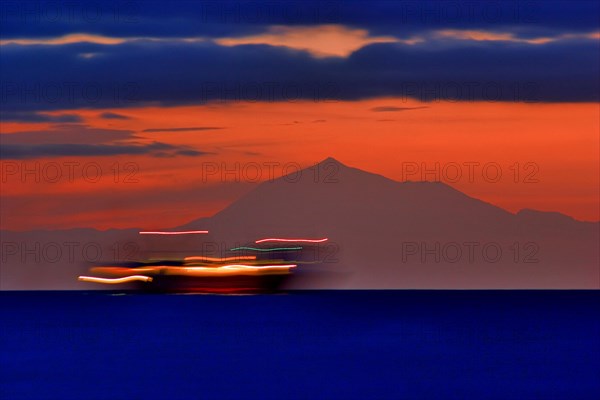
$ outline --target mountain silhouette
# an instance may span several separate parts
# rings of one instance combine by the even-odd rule
[[[212,217],[193,221],[179,228],[210,230],[212,240],[242,243],[265,237],[328,237],[338,248],[339,261],[328,266],[330,271],[341,272],[345,279],[334,274],[322,287],[376,288],[417,287],[495,287],[598,287],[598,223],[579,222],[563,214],[524,210],[514,214],[488,203],[471,197],[441,182],[400,182],[347,166],[331,157],[297,173],[259,184],[255,189]],[[493,251],[499,249],[503,254],[497,262]],[[458,251],[464,252],[460,258],[455,255]],[[469,258],[468,251],[477,253]]]
[[[195,220],[176,229],[202,229],[211,232],[201,237],[141,238],[132,230],[94,231],[93,236],[107,247],[116,241],[137,243],[142,254],[149,252],[155,257],[190,255],[207,246],[223,255],[232,247],[254,245],[255,240],[272,237],[291,238],[329,238],[328,242],[316,249],[319,254],[315,263],[301,266],[299,278],[292,282],[292,288],[599,288],[598,257],[599,223],[577,221],[567,215],[525,209],[515,214],[493,205],[471,197],[441,182],[398,182],[382,176],[347,166],[333,158],[328,158],[314,166],[263,183],[212,217]],[[3,282],[26,282],[26,274],[15,280],[15,266],[3,271]],[[81,232],[53,231],[47,233],[48,237],[82,236]],[[19,233],[21,241],[31,233]],[[74,270],[85,266],[81,262]],[[7,284],[0,282],[4,290]]]
[[[455,233],[489,233],[508,232],[531,225],[559,228],[576,227],[593,230],[597,223],[580,222],[560,213],[535,211],[526,209],[514,214],[491,204],[468,196],[446,184],[439,182],[419,181],[398,182],[379,175],[346,166],[333,158],[328,158],[312,167],[262,184],[212,217],[200,219],[178,227],[188,229],[209,227],[212,233],[226,232],[231,235],[231,227],[235,226],[237,232],[253,235],[278,234],[326,234],[337,231],[351,233],[356,236],[365,231],[370,236],[396,232],[431,235],[450,229]]]

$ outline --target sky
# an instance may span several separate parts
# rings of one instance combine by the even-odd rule
[[[217,212],[262,182],[333,157],[345,164],[399,180],[440,180],[470,195],[514,212],[526,208],[560,212],[581,220],[600,220],[600,133],[600,5],[591,1],[473,1],[173,2],[2,2],[0,6],[0,88],[1,228],[13,230],[83,228],[170,228]]]

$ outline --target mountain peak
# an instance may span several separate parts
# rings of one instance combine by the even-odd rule
[[[318,163],[318,165],[330,165],[335,164],[341,167],[347,167],[347,166],[336,159],[330,156]]]

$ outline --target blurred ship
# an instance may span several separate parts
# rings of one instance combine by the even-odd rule
[[[217,258],[203,257],[188,257],[180,261],[166,261],[95,267],[90,270],[95,276],[80,276],[79,281],[106,284],[127,284],[130,289],[151,292],[178,293],[260,293],[277,291],[289,276],[297,264],[288,264],[273,262],[279,260],[258,260],[254,255],[244,257]]]
[[[318,261],[306,261],[307,256],[311,254],[317,258],[319,253],[318,245],[329,240],[328,238],[311,239],[267,238],[254,241],[252,245],[232,248],[228,251],[238,255],[226,257],[191,256],[172,259],[151,259],[145,262],[138,262],[116,265],[92,267],[90,271],[96,276],[79,276],[79,281],[112,285],[117,284],[127,284],[130,289],[152,292],[197,293],[261,293],[278,291],[284,282],[288,280],[299,263],[312,264]],[[174,235],[206,233],[209,231],[147,231],[139,234],[166,235]],[[287,244],[275,247],[258,245],[271,242]],[[258,252],[260,256],[239,254],[240,251],[247,252]],[[289,261],[292,256],[296,261]]]

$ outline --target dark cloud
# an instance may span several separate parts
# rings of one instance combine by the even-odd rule
[[[176,146],[159,142],[154,142],[149,144],[139,144],[135,143],[119,144],[75,144],[69,143],[53,144],[4,144],[0,145],[0,157],[3,159],[24,159],[45,158],[75,156],[79,157],[98,156],[106,156],[129,155],[172,156],[180,155],[185,156],[200,156],[212,153],[198,151],[181,146]]]
[[[127,120],[131,119],[130,117],[120,114],[109,112],[105,112],[101,114],[100,113],[100,117],[104,119],[110,119]]]
[[[156,128],[144,129],[143,132],[151,133],[158,132],[178,132],[197,131],[216,130],[225,129],[222,127],[182,127],[180,128]]]
[[[26,2],[8,1],[0,3],[0,36],[4,39],[23,37],[54,37],[74,33],[85,33],[123,37],[214,37],[247,35],[263,32],[269,25],[297,25],[340,24],[366,29],[376,34],[406,36],[437,29],[484,29],[489,30],[512,29],[523,35],[544,35],[551,33],[574,31],[581,32],[597,30],[600,7],[596,1],[540,0],[516,1],[427,0],[421,1],[319,1],[301,0],[280,2],[274,1],[220,1],[116,2],[106,0],[90,2],[68,2],[46,1]]]
[[[377,107],[371,108],[371,111],[376,112],[397,112],[414,110],[430,108],[426,106],[412,107],[405,107],[385,106],[381,106]]]
[[[449,43],[410,45],[383,43],[366,46],[346,58],[314,58],[305,52],[264,45],[248,45],[225,47],[209,43],[153,42],[140,42],[117,45],[80,44],[58,46],[3,46],[0,62],[3,77],[0,88],[0,104],[6,112],[86,108],[115,108],[150,105],[170,106],[239,100],[254,101],[323,101],[354,100],[390,96],[428,101],[445,100],[453,101],[466,100],[548,102],[599,101],[599,50],[597,40],[566,40],[540,45],[519,43],[458,41]],[[104,56],[83,59],[77,54],[94,50]]]
[[[201,152],[196,150],[190,149],[181,149],[183,150],[178,150],[175,152],[177,155],[190,156],[199,156],[207,154],[210,154],[206,152]]]
[[[134,135],[134,131],[96,128],[81,124],[66,124],[62,125],[55,125],[47,129],[39,130],[23,131],[0,136],[2,144],[13,144],[17,145],[38,144],[59,144],[63,143],[80,144],[103,144],[118,141],[131,140],[140,138]]]
[[[22,112],[16,111],[12,112],[2,111],[0,114],[0,121],[13,122],[43,123],[76,123],[84,121],[79,115],[73,114],[67,114],[53,115],[36,112]]]

